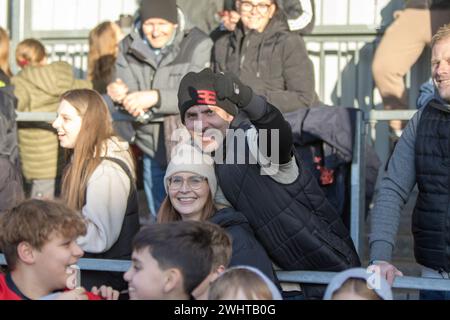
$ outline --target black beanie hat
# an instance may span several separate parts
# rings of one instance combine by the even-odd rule
[[[176,0],[142,0],[139,11],[142,23],[151,18],[159,18],[164,19],[174,24],[178,23]]]
[[[237,106],[227,99],[220,100],[217,96],[215,86],[216,74],[213,73],[211,69],[207,68],[198,73],[192,72],[185,75],[181,81],[178,93],[178,105],[182,122],[185,123],[185,114],[188,109],[196,105],[213,105],[221,108],[231,115],[235,116],[238,112]]]

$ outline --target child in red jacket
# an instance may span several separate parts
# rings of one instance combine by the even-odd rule
[[[9,273],[0,276],[0,300],[36,300],[51,297],[57,299],[92,300],[109,299],[118,298],[118,293],[109,288],[103,287],[99,289],[93,288],[93,292],[87,292],[82,288],[75,288],[73,284],[74,271],[73,267],[84,254],[83,250],[75,243],[76,239],[86,233],[86,226],[82,216],[61,203],[52,201],[34,200],[28,200],[9,211],[0,215],[0,249],[4,254],[8,265]],[[60,291],[64,291],[59,294],[54,294]]]

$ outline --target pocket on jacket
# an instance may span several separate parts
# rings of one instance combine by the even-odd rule
[[[352,253],[345,247],[347,247],[344,243],[344,248],[343,245],[343,240],[336,236],[335,236],[330,232],[325,233],[316,229],[313,233],[315,235],[320,239],[325,246],[326,246],[334,253],[339,257],[343,259],[342,261],[347,263],[349,266],[353,264],[352,263],[348,255]]]

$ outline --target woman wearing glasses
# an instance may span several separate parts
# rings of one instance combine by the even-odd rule
[[[232,254],[230,266],[241,265],[249,265],[257,268],[267,275],[272,281],[276,281],[272,267],[272,263],[261,244],[257,241],[244,215],[231,208],[218,208],[213,200],[217,190],[217,182],[212,158],[200,152],[194,147],[186,144],[176,148],[176,152],[168,166],[164,180],[164,184],[168,195],[164,201],[159,211],[158,218],[158,223],[164,223],[183,220],[206,221],[222,226],[232,239]]]
[[[312,63],[308,56],[304,41],[298,33],[289,31],[287,19],[282,10],[278,10],[275,0],[237,0],[236,9],[241,18],[234,31],[216,41],[213,53],[213,66],[216,72],[232,72],[239,75],[241,81],[253,88],[255,93],[266,97],[269,102],[279,108],[283,112],[291,112],[303,107],[313,106],[318,100],[315,90],[314,72]]]

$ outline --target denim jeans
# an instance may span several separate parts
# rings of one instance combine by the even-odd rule
[[[159,209],[166,195],[164,187],[164,180],[165,170],[163,170],[158,162],[148,155],[144,154],[143,159],[143,183],[149,209],[151,214],[156,217]]]

